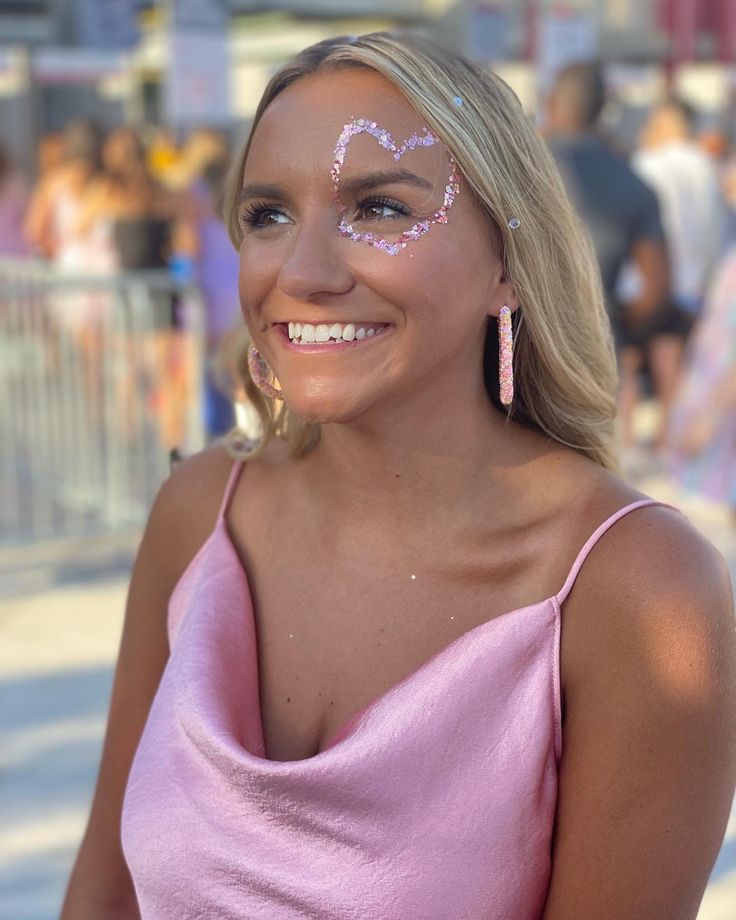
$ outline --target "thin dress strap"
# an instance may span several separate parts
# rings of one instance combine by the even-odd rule
[[[557,603],[561,605],[568,595],[573,586],[579,572],[588,555],[601,537],[608,529],[620,519],[631,512],[642,507],[656,505],[678,510],[671,505],[651,499],[644,499],[632,503],[620,509],[603,522],[592,534],[581,549],[560,592],[556,596]]]
[[[244,462],[241,460],[234,463],[227,482],[220,508],[217,521],[219,525],[224,521],[232,496],[237,484]]]

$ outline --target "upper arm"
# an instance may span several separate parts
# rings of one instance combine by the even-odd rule
[[[135,904],[132,886],[120,844],[120,823],[124,792],[131,765],[155,694],[168,658],[167,617],[169,599],[179,578],[214,525],[218,506],[230,462],[221,450],[206,452],[182,464],[162,487],[152,510],[133,569],[114,680],[100,768],[88,825],[69,888],[64,916],[75,917],[86,916],[78,905],[95,905],[96,910],[124,910]]]
[[[54,193],[51,184],[51,180],[47,179],[38,186],[31,196],[28,205],[24,222],[24,234],[29,244],[47,255],[51,255],[55,242],[52,237],[50,197]]]
[[[641,510],[621,521],[591,554],[563,614],[563,677],[565,684],[564,750],[562,756],[551,887],[543,920],[694,920],[726,827],[736,774],[736,664],[732,599],[728,576],[720,556],[671,512],[659,508]]]
[[[630,256],[633,263],[641,280],[646,301],[654,307],[660,306],[669,293],[670,283],[670,268],[667,247],[663,237],[638,237],[632,244]]]
[[[670,284],[670,268],[666,240],[661,220],[660,206],[655,192],[643,181],[637,179],[637,189],[633,197],[636,203],[631,222],[631,244],[630,259],[635,264],[643,281],[647,300],[658,306],[667,295]]]

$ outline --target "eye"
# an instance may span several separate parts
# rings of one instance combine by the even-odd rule
[[[372,196],[359,202],[356,207],[357,215],[358,219],[363,219],[375,221],[388,220],[393,218],[409,216],[410,211],[406,206],[392,198]]]
[[[242,226],[252,229],[264,229],[270,227],[289,223],[290,219],[284,211],[274,205],[258,202],[253,202],[239,214],[239,221]]]

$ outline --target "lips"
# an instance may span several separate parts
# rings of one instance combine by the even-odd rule
[[[389,328],[391,324],[370,322],[352,322],[344,323],[336,322],[328,324],[316,324],[296,322],[279,324],[287,331],[290,342],[295,345],[316,344],[322,344],[326,345],[357,341],[380,335]]]

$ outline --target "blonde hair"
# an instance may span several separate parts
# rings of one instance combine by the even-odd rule
[[[505,277],[513,283],[521,308],[515,313],[514,360],[515,397],[507,411],[498,402],[497,322],[491,317],[486,338],[484,372],[489,399],[508,416],[578,451],[608,469],[618,470],[614,436],[617,379],[615,356],[594,252],[571,206],[550,153],[526,117],[517,97],[502,79],[416,39],[377,32],[354,39],[329,39],[307,48],[271,78],[255,115],[251,137],[268,105],[286,88],[304,75],[347,68],[370,68],[393,82],[457,161],[465,182],[484,209],[495,232]],[[263,421],[263,444],[275,433],[287,439],[295,457],[315,442],[318,433],[279,403],[278,410],[253,387],[241,358],[247,392]],[[237,249],[243,239],[235,205],[250,145],[248,141],[236,176],[237,185],[231,200],[228,230]],[[513,231],[507,224],[511,217],[519,218],[520,226]]]

